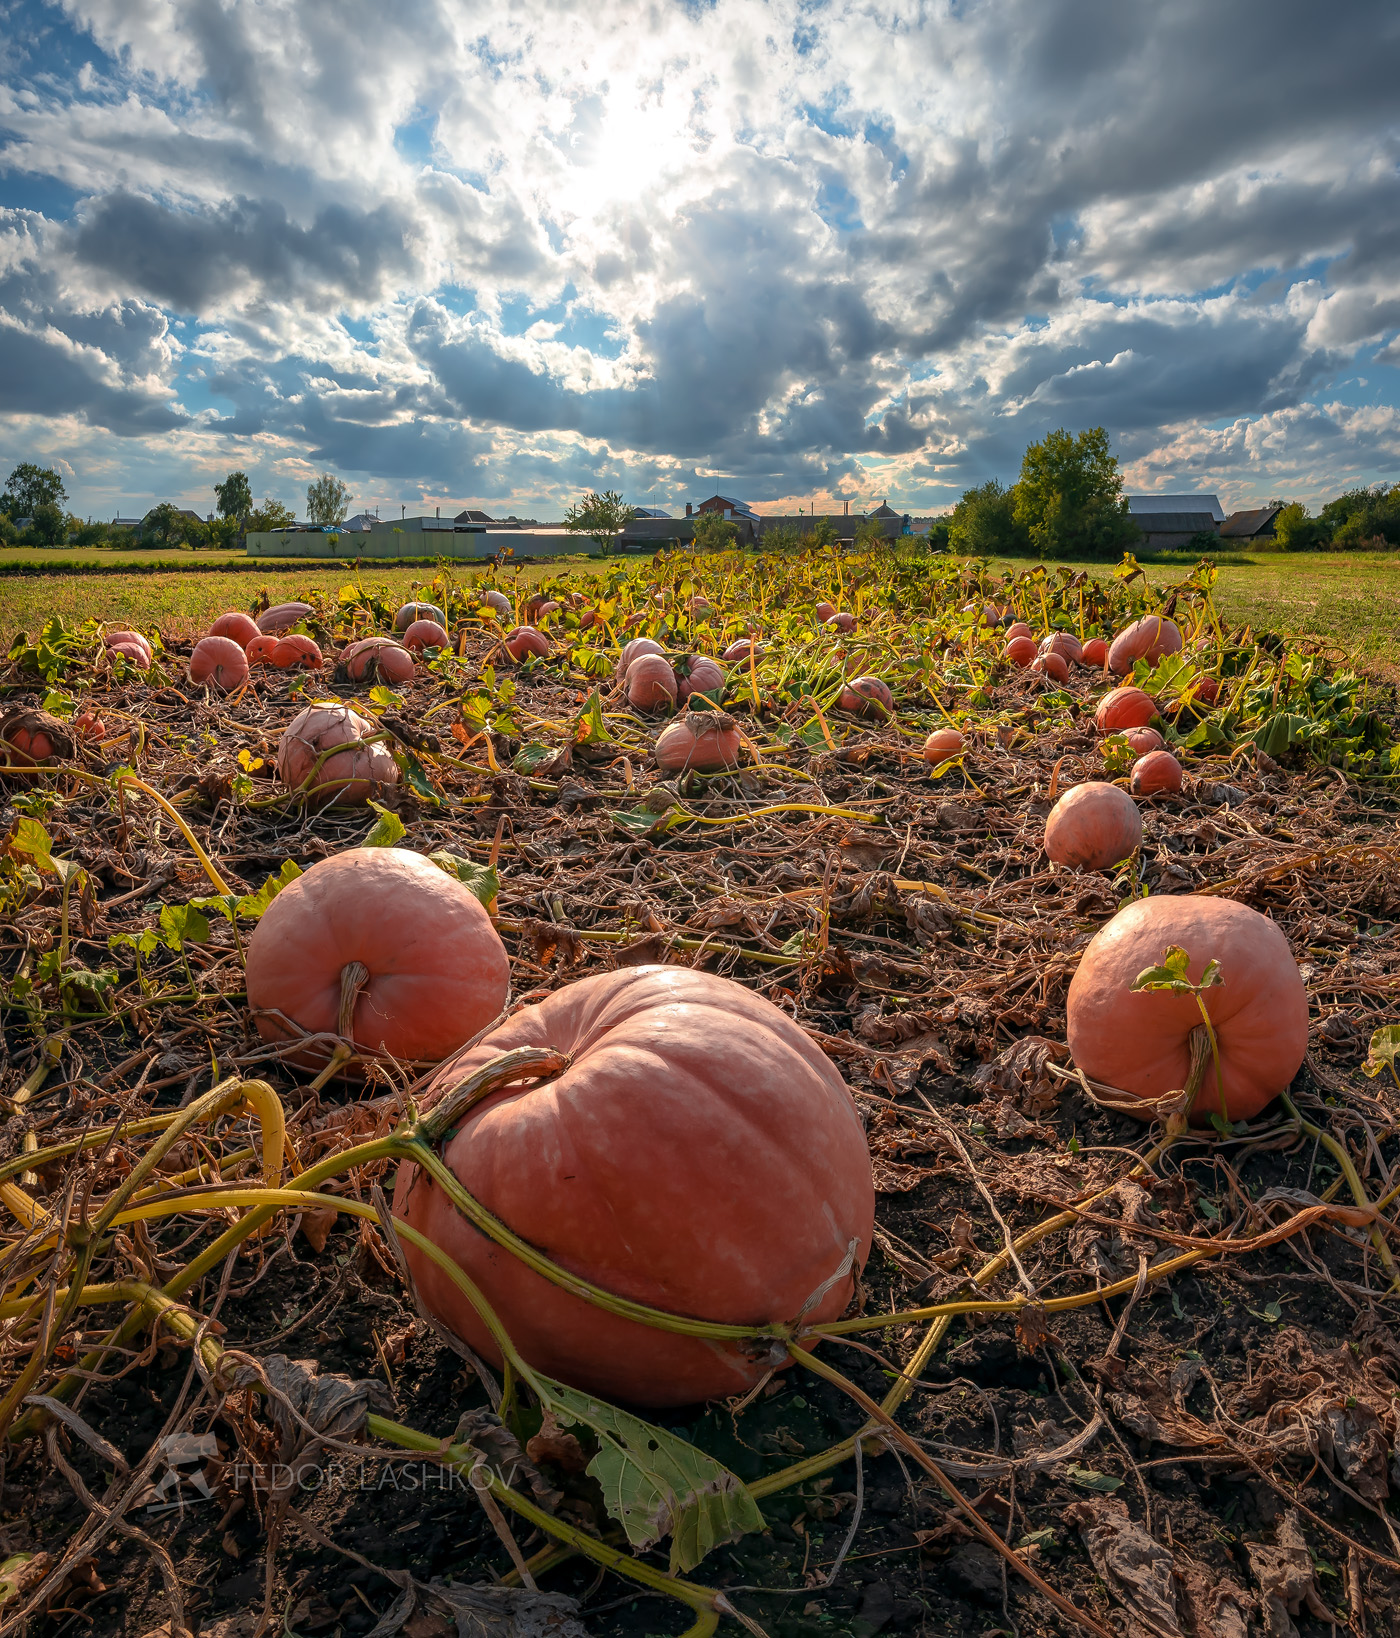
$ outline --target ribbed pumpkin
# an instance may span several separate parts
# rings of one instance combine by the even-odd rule
[[[1019,637],[1032,638],[1032,631],[1030,625],[1023,621],[1016,621],[1009,625],[1005,630],[1004,636],[1008,642]]]
[[[505,638],[503,644],[507,652],[514,661],[520,662],[530,656],[543,658],[548,656],[550,652],[549,639],[529,624],[515,627]]]
[[[310,616],[313,612],[310,605],[300,602],[289,602],[270,607],[257,617],[256,623],[260,632],[279,635]]]
[[[1209,1059],[1190,1115],[1198,1123],[1217,1113],[1230,1120],[1250,1119],[1290,1084],[1304,1060],[1308,1037],[1308,1000],[1298,968],[1283,934],[1268,917],[1225,897],[1186,895],[1158,895],[1134,900],[1101,929],[1085,950],[1067,995],[1068,1043],[1076,1065],[1090,1078],[1148,1100],[1185,1088],[1190,1070],[1190,1040],[1202,1017],[1192,995],[1131,990],[1137,975],[1161,962],[1172,945],[1188,952],[1190,981],[1200,983],[1207,962],[1218,961],[1223,982],[1202,995],[1218,1041],[1225,1107],[1217,1096],[1215,1066]]]
[[[345,680],[360,682],[382,681],[393,686],[410,682],[417,672],[411,655],[395,639],[382,635],[375,635],[352,642],[341,652],[336,667],[337,676]]]
[[[634,657],[627,667],[625,683],[628,701],[634,709],[643,710],[663,709],[674,705],[678,694],[677,679],[670,663],[663,655],[645,652]]]
[[[121,653],[131,660],[141,669],[149,669],[152,663],[153,653],[149,640],[141,633],[129,630],[118,630],[105,633],[104,644],[109,651]]]
[[[51,763],[56,756],[72,756],[75,742],[66,723],[41,709],[16,705],[0,717],[0,762],[25,768]]]
[[[843,690],[837,702],[841,710],[860,715],[885,719],[893,714],[894,705],[891,690],[882,680],[869,676],[860,676],[853,679]]]
[[[722,698],[726,681],[725,673],[716,661],[704,655],[683,655],[676,661],[673,668],[677,679],[678,699],[683,702],[689,699],[692,694],[701,694],[711,698],[717,703]]]
[[[665,651],[661,644],[654,639],[647,637],[632,638],[622,647],[615,669],[615,677],[620,681],[625,679],[629,667],[633,660],[645,654],[664,656]]]
[[[1047,855],[1057,865],[1098,871],[1110,869],[1131,855],[1142,842],[1142,818],[1132,798],[1119,787],[1105,782],[1088,782],[1072,788],[1059,799],[1046,820],[1044,844]]]
[[[1062,685],[1069,681],[1069,666],[1064,654],[1053,650],[1048,652],[1040,652],[1031,663],[1030,669]]]
[[[1157,703],[1143,690],[1132,687],[1120,687],[1112,690],[1099,701],[1095,716],[1096,725],[1100,734],[1120,732],[1130,728],[1147,726],[1158,713]]]
[[[228,637],[244,648],[259,635],[259,628],[250,616],[240,611],[229,611],[214,621],[210,627],[207,635]]]
[[[1003,647],[1003,657],[1022,669],[1030,666],[1038,656],[1036,644],[1033,637],[1028,633],[1012,636]]]
[[[401,606],[396,613],[393,626],[394,632],[401,635],[407,634],[413,625],[421,621],[431,622],[440,627],[445,627],[446,617],[444,610],[435,605],[424,602],[408,602]]]
[[[1180,652],[1182,645],[1181,632],[1174,621],[1162,615],[1148,615],[1134,622],[1115,636],[1108,650],[1108,667],[1118,675],[1125,675],[1132,671],[1135,661],[1141,659],[1152,665],[1164,656]]]
[[[413,652],[428,648],[446,648],[450,642],[449,635],[441,623],[428,619],[420,619],[410,624],[405,630],[403,639],[405,647]]]
[[[874,1197],[866,1142],[851,1096],[831,1062],[783,1012],[741,985],[688,967],[644,966],[584,978],[515,1015],[443,1070],[426,1104],[504,1051],[532,1044],[572,1053],[572,1064],[553,1080],[495,1094],[465,1114],[443,1157],[462,1185],[517,1234],[558,1263],[607,1291],[677,1314],[746,1325],[794,1319],[820,1290],[806,1319],[839,1316],[852,1297],[854,1275],[837,1275],[854,1244],[856,1266],[863,1264],[872,1234]],[[769,1370],[769,1360],[737,1345],[677,1335],[614,1316],[536,1275],[472,1226],[425,1175],[405,1164],[398,1177],[393,1210],[467,1269],[530,1365],[590,1393],[645,1406],[681,1405],[745,1391]],[[482,1354],[500,1363],[493,1340],[454,1284],[431,1261],[405,1247],[420,1294],[431,1312]]]
[[[320,702],[305,707],[285,729],[279,741],[276,759],[276,773],[284,785],[299,790],[323,752],[332,751],[317,771],[307,801],[313,809],[333,803],[344,806],[365,804],[376,787],[398,784],[401,772],[390,750],[381,739],[365,746],[359,742],[376,732],[375,725],[340,702]]]
[[[512,607],[508,598],[499,590],[492,588],[481,592],[481,604],[500,620],[505,620],[510,618],[512,614]]]
[[[298,633],[289,633],[277,640],[268,658],[268,662],[277,669],[290,669],[300,667],[310,669],[320,669],[324,661],[319,646],[308,636]]]
[[[1089,668],[1102,669],[1107,662],[1108,646],[1104,639],[1096,637],[1088,640],[1083,644],[1081,654],[1081,664]]]
[[[1082,655],[1082,646],[1077,637],[1067,631],[1056,631],[1041,639],[1038,651],[1040,655],[1055,653],[1061,655],[1069,665],[1078,664]]]
[[[1158,731],[1149,727],[1135,727],[1123,731],[1123,738],[1130,749],[1140,757],[1150,752],[1163,749],[1165,742]]]
[[[233,692],[246,682],[249,675],[249,663],[244,649],[231,638],[215,636],[202,638],[193,649],[188,668],[189,680],[196,685],[207,684],[224,693]]]
[[[658,736],[655,746],[655,755],[660,766],[668,772],[715,772],[739,766],[742,743],[737,725],[732,717],[723,713],[705,710],[686,713],[668,725]]]
[[[258,922],[247,948],[247,994],[250,1009],[280,1011],[308,1033],[341,1033],[342,1006],[354,1044],[370,1052],[385,1052],[397,1059],[439,1061],[459,1049],[504,1010],[509,990],[509,960],[482,904],[467,887],[422,856],[399,848],[356,848],[317,863],[280,892]],[[275,1017],[257,1016],[258,1029],[266,1040],[285,1040],[292,1034]],[[296,1054],[302,1064],[325,1063],[330,1049],[323,1045]]]
[[[1164,749],[1156,749],[1148,752],[1139,758],[1131,771],[1131,792],[1136,796],[1178,792],[1182,790],[1184,775],[1180,764],[1172,753]]]

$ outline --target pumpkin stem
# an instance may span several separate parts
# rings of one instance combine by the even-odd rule
[[[497,1056],[452,1088],[418,1124],[412,1136],[433,1146],[447,1134],[458,1118],[503,1085],[521,1079],[540,1079],[559,1072],[571,1065],[572,1059],[568,1053],[548,1047],[520,1047]]]
[[[352,961],[343,966],[340,973],[341,987],[338,1021],[338,1032],[346,1041],[353,1041],[353,1015],[359,998],[370,978],[369,970],[360,961]]]

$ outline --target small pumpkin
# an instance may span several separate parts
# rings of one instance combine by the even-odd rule
[[[850,633],[856,629],[857,622],[855,615],[847,611],[834,612],[825,622],[826,628],[843,633]]]
[[[729,645],[722,653],[721,658],[727,664],[748,664],[751,654],[756,659],[764,653],[763,645],[757,644],[750,638],[742,638]]]
[[[721,712],[705,710],[697,712],[687,711],[664,728],[655,741],[655,754],[660,767],[667,772],[695,771],[705,773],[738,767],[742,748],[739,730],[734,718]]]
[[[649,637],[632,638],[622,647],[615,669],[615,678],[620,681],[625,679],[628,668],[633,660],[644,654],[664,656],[665,651],[660,643]]]
[[[1092,669],[1102,669],[1107,663],[1108,646],[1104,639],[1097,637],[1088,639],[1082,646],[1081,664]]]
[[[1166,616],[1154,614],[1145,616],[1131,624],[1115,636],[1108,650],[1108,667],[1117,674],[1125,675],[1131,672],[1136,660],[1141,659],[1152,665],[1164,656],[1180,652],[1183,645],[1181,632],[1175,622]]]
[[[268,634],[259,634],[246,645],[245,654],[251,667],[271,663],[272,656],[282,639]]]
[[[851,680],[843,690],[839,698],[838,705],[841,710],[859,715],[886,718],[893,714],[894,704],[892,692],[882,680],[869,676],[860,676]]]
[[[649,965],[586,977],[521,1010],[448,1065],[423,1098],[427,1105],[507,1049],[543,1045],[571,1054],[570,1066],[545,1083],[503,1089],[464,1113],[442,1156],[464,1187],[521,1238],[588,1281],[669,1312],[754,1326],[801,1312],[808,1323],[842,1313],[872,1236],[874,1201],[868,1149],[850,1094],[830,1061],[783,1012],[742,985],[686,967]],[[531,1366],[609,1400],[651,1406],[681,1405],[746,1391],[770,1369],[769,1356],[736,1343],[686,1337],[618,1317],[543,1279],[474,1228],[428,1176],[405,1164],[398,1176],[392,1209],[468,1271]],[[495,1342],[456,1284],[409,1246],[408,1263],[427,1309],[479,1352],[499,1364]]]
[[[58,757],[71,757],[76,749],[68,724],[42,709],[16,705],[0,717],[0,740],[3,744],[0,761],[26,768],[50,764]]]
[[[104,739],[107,732],[105,722],[90,709],[83,709],[72,720],[72,725],[75,731],[85,737],[97,740]]]
[[[549,639],[529,624],[515,627],[505,638],[503,645],[510,657],[518,663],[529,656],[546,657],[550,654]]]
[[[1135,727],[1124,731],[1122,736],[1129,748],[1139,757],[1144,756],[1150,752],[1163,749],[1165,742],[1161,734],[1155,729],[1148,727]]]
[[[1004,634],[1006,641],[1021,637],[1032,638],[1033,634],[1030,625],[1023,621],[1015,621],[1006,627]]]
[[[679,700],[687,701],[693,693],[713,698],[717,703],[723,695],[727,677],[719,664],[707,656],[693,655],[683,655],[675,663],[673,668],[676,674]]]
[[[923,757],[926,762],[935,767],[963,753],[965,745],[964,736],[957,730],[950,727],[945,727],[932,731],[925,742],[923,749]]]
[[[247,681],[249,674],[249,663],[244,649],[231,638],[219,636],[202,638],[193,649],[188,668],[189,680],[195,684],[208,684],[224,693],[233,692]]]
[[[359,742],[378,732],[374,724],[339,702],[321,702],[305,707],[284,730],[277,748],[276,773],[283,784],[296,791],[302,787],[323,752],[332,752],[315,772],[314,784],[305,799],[315,809],[333,803],[344,806],[364,805],[377,787],[398,784],[401,770],[385,742],[378,740],[366,745]]]
[[[207,636],[225,636],[236,642],[246,650],[248,644],[259,636],[259,628],[253,619],[247,614],[240,611],[229,611],[219,617],[211,624]]]
[[[490,610],[497,619],[502,621],[510,618],[512,614],[512,606],[509,599],[497,589],[491,588],[481,592],[481,602],[484,607]]]
[[[1170,894],[1132,900],[1089,943],[1071,982],[1067,1000],[1068,1043],[1076,1065],[1090,1078],[1145,1099],[1159,1099],[1188,1084],[1191,1034],[1203,1022],[1194,995],[1132,990],[1133,981],[1147,969],[1161,964],[1166,950],[1174,946],[1188,952],[1190,981],[1200,983],[1207,961],[1218,961],[1222,982],[1202,994],[1216,1036],[1222,1081],[1218,1091],[1214,1061],[1208,1058],[1190,1118],[1203,1124],[1215,1113],[1231,1121],[1252,1118],[1290,1084],[1303,1062],[1308,1042],[1308,1000],[1298,968],[1283,934],[1270,918],[1227,897]]]
[[[247,997],[263,1039],[277,1042],[294,1036],[273,1013],[281,1013],[306,1032],[345,1034],[366,1053],[386,1053],[398,1060],[442,1061],[489,1024],[504,1010],[509,990],[509,960],[481,902],[465,885],[421,855],[399,848],[362,846],[320,861],[281,890],[257,923],[247,949]],[[326,1062],[330,1049],[323,1043],[301,1049],[292,1060],[308,1066]]]
[[[1039,645],[1038,654],[1043,655],[1054,653],[1061,655],[1069,665],[1079,664],[1082,654],[1082,646],[1077,637],[1066,631],[1055,631],[1042,639]]]
[[[816,618],[824,623],[837,613],[835,606],[828,601],[823,600],[816,604],[813,611]]]
[[[296,633],[289,633],[276,641],[271,653],[267,656],[268,662],[277,669],[288,669],[299,667],[318,670],[324,662],[319,646],[307,635]]]
[[[152,663],[153,653],[149,640],[141,633],[129,630],[117,630],[105,634],[104,643],[108,650],[121,653],[134,662],[141,669],[149,669]]]
[[[446,617],[444,610],[433,604],[424,602],[408,602],[401,606],[395,614],[393,629],[395,633],[402,635],[407,633],[414,624],[423,621],[435,623],[439,627],[445,627]]]
[[[1196,678],[1190,685],[1185,696],[1187,702],[1191,704],[1213,705],[1217,702],[1219,694],[1219,681],[1213,676],[1205,675]]]
[[[380,680],[392,686],[411,682],[417,671],[409,652],[392,638],[380,634],[353,641],[340,654],[336,668],[337,680],[369,683]]]
[[[1037,657],[1037,646],[1032,636],[1027,633],[1014,636],[1004,646],[1002,656],[1016,666],[1023,669],[1030,666]]]
[[[450,643],[449,635],[441,623],[428,619],[422,619],[411,623],[404,633],[404,646],[411,651],[420,651],[427,648],[446,648]]]
[[[260,632],[279,635],[287,631],[296,624],[307,619],[313,612],[311,606],[302,602],[289,602],[270,607],[257,617],[256,623]]]
[[[625,685],[629,703],[634,709],[649,710],[674,706],[678,695],[678,684],[673,668],[663,655],[646,652],[633,657],[626,671]]]
[[[1096,726],[1100,734],[1120,732],[1130,728],[1147,726],[1158,713],[1157,703],[1143,690],[1130,686],[1114,688],[1099,701],[1095,716]]]
[[[1065,656],[1057,651],[1038,653],[1029,668],[1062,685],[1069,682],[1069,667]]]
[[[1143,754],[1132,767],[1130,787],[1134,796],[1180,792],[1183,786],[1184,776],[1180,763],[1172,753],[1164,749],[1156,749]]]
[[[1069,789],[1057,802],[1045,822],[1044,849],[1053,863],[1077,869],[1108,870],[1130,856],[1142,843],[1142,818],[1134,801],[1121,787],[1105,782],[1087,782]]]

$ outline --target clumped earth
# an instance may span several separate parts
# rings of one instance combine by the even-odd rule
[[[99,630],[51,625],[12,649],[5,704],[45,711],[73,731],[45,770],[0,772],[0,974],[5,1132],[0,1631],[174,1634],[706,1634],[719,1619],[771,1634],[1314,1634],[1400,1631],[1394,1233],[1400,924],[1394,700],[1304,643],[1219,626],[1206,565],[1159,597],[1128,564],[1105,580],[1040,569],[1001,579],[945,559],[812,553],[762,560],[670,556],[554,587],[550,656],[512,665],[478,587],[442,575],[418,594],[444,608],[455,641],[401,688],[333,683],[330,657],[356,636],[389,629],[395,609],[357,579],[300,625],[327,653],[325,674],[261,671],[234,697],[191,687],[173,639],[147,673],[105,653]],[[797,1365],[743,1400],[648,1415],[747,1485],[761,1523],[671,1577],[668,1540],[634,1551],[587,1464],[595,1441],[548,1426],[526,1391],[490,1420],[495,1383],[416,1312],[380,1224],[333,1208],[283,1209],[164,1305],[149,1298],[246,1215],[263,1173],[262,1121],[240,1106],[192,1126],[145,1172],[157,1134],[214,1088],[259,1076],[276,1090],[294,1171],[390,1129],[429,1065],[315,1085],[260,1038],[246,1010],[240,953],[254,919],[297,869],[364,841],[446,853],[496,914],[520,1003],[615,964],[695,963],[749,985],[792,1015],[840,1068],[865,1119],[878,1197],[876,1242],[851,1313],[872,1323],[820,1347],[839,1382]],[[1141,893],[1224,893],[1273,917],[1289,939],[1310,995],[1310,1048],[1287,1109],[1175,1138],[1101,1106],[1064,1048],[1066,989],[1084,945],[1122,905]],[[1144,847],[1110,875],[1051,869],[1041,846],[1056,794],[1087,778],[1125,778],[1132,754],[1094,732],[1093,705],[1113,680],[1076,666],[1066,687],[998,661],[1005,623],[1105,636],[1158,607],[1182,625],[1185,653],[1136,669],[1188,774],[1184,793],[1143,800]],[[730,667],[723,705],[747,736],[739,772],[662,777],[649,751],[664,718],[630,711],[612,670],[627,636],[709,655],[752,633],[762,651]],[[310,698],[351,699],[391,744],[402,776],[367,808],[307,810],[272,774],[279,733]],[[856,673],[883,678],[896,702],[889,721],[842,713],[840,689]],[[926,733],[953,722],[966,751],[933,773],[919,754]],[[102,1205],[144,1188],[164,1213],[107,1226]],[[382,1161],[334,1181],[348,1206],[389,1185]],[[849,635],[812,617],[821,600],[857,617]],[[487,1468],[544,1521],[482,1487]],[[696,1498],[675,1493],[673,1522],[693,1522]],[[529,593],[497,573],[518,619]]]

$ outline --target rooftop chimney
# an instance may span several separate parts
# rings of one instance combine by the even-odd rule
[[[849,499],[847,498],[844,504],[844,514],[849,517]]]
[[[441,513],[441,509],[439,505],[435,509],[435,516],[440,520]]]
[[[685,512],[686,517],[691,517],[693,513],[692,503],[686,503]]]

